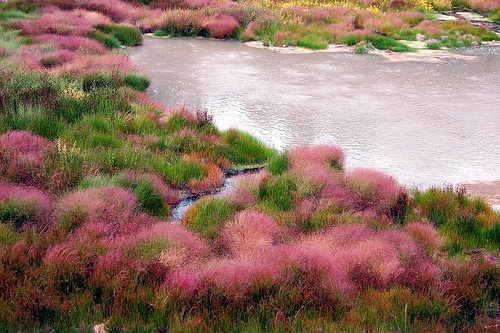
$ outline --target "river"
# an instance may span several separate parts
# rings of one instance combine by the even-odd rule
[[[252,48],[237,42],[200,39],[170,39],[145,37],[144,45],[127,50],[131,58],[151,79],[152,84],[148,91],[156,99],[167,105],[204,109],[213,114],[216,125],[223,130],[234,127],[252,134],[268,145],[283,150],[302,145],[329,143],[342,147],[347,155],[347,167],[370,167],[386,172],[408,186],[424,187],[441,184],[500,180],[500,47],[485,47],[457,51],[479,57],[476,61],[452,60],[445,63],[390,62],[380,56],[337,53],[287,54]]]

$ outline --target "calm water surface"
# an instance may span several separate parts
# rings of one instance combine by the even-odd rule
[[[407,63],[391,63],[379,57],[366,55],[324,53],[304,54],[280,54],[265,50],[251,48],[239,43],[194,39],[171,39],[145,38],[144,45],[127,51],[136,64],[149,75],[152,81],[149,91],[154,98],[168,105],[205,109],[212,113],[217,126],[222,129],[234,127],[251,133],[267,144],[282,150],[299,145],[329,143],[335,144],[345,149],[348,167],[370,167],[386,172],[409,186],[423,186],[500,179],[500,48],[491,46],[462,52],[480,57],[476,62],[452,61],[445,64]]]

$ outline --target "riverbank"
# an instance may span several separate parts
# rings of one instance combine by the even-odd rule
[[[496,211],[500,211],[500,180],[496,180],[498,181],[485,182],[467,183],[463,184],[469,195],[476,197],[482,198],[491,205]]]

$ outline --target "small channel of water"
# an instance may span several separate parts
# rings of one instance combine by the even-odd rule
[[[168,105],[206,109],[213,114],[217,126],[223,129],[235,127],[253,134],[267,144],[282,150],[299,145],[327,143],[335,144],[345,149],[348,167],[370,167],[386,172],[408,186],[425,186],[500,179],[500,47],[487,47],[458,51],[478,56],[478,60],[473,62],[458,60],[442,64],[408,62],[404,63],[391,63],[377,56],[342,53],[280,54],[266,50],[251,48],[240,43],[195,39],[163,39],[146,37],[143,46],[133,48],[128,51],[133,61],[148,74],[152,82],[149,92],[157,99]]]

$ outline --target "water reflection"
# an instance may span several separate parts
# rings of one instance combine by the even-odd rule
[[[375,56],[324,53],[306,54],[279,54],[265,50],[249,48],[239,43],[192,39],[166,39],[146,38],[143,46],[129,50],[131,57],[152,79],[151,95],[168,105],[182,105],[209,110],[214,116],[216,124],[223,129],[234,127],[250,132],[271,146],[282,149],[305,144],[334,143],[346,150],[348,167],[366,166],[385,171],[408,185],[426,185],[479,180],[500,179],[500,88],[500,48],[485,48],[462,51],[480,56],[477,62],[453,61],[446,64],[390,63]]]

